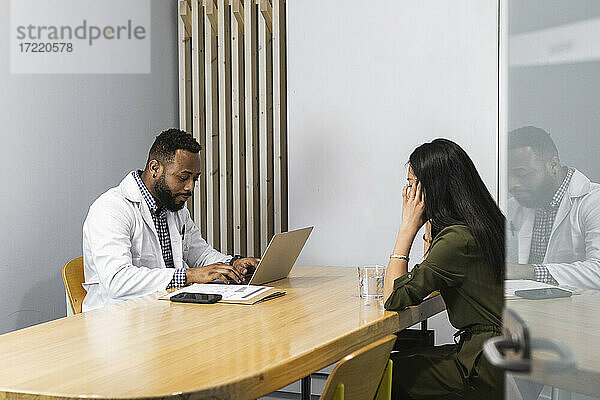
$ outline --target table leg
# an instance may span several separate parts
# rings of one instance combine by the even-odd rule
[[[427,321],[429,320],[426,319],[422,321],[421,322],[421,331],[427,331],[428,327]]]
[[[304,400],[310,400],[311,398],[311,379],[310,375],[306,377],[301,379],[301,399]]]

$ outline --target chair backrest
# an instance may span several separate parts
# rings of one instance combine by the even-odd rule
[[[364,347],[342,359],[334,368],[327,381],[322,395],[320,400],[329,400],[334,399],[334,395],[339,385],[343,385],[344,399],[361,400],[372,400],[375,396],[377,389],[396,339],[396,335],[390,335]]]
[[[87,293],[82,284],[84,281],[84,276],[83,257],[78,257],[71,260],[65,264],[62,270],[62,276],[69,301],[74,315],[82,312],[82,303],[84,298]]]

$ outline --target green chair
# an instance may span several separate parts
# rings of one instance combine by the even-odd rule
[[[354,400],[391,400],[392,376],[392,361],[388,358],[396,340],[396,336],[390,335],[360,349],[341,360],[335,367],[326,382],[321,400],[341,400],[345,399]]]

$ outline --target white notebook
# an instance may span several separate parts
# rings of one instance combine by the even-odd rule
[[[219,302],[224,303],[247,304],[254,304],[276,297],[283,296],[286,292],[282,290],[267,286],[214,284],[215,283],[205,284],[200,284],[196,283],[180,289],[176,291],[160,297],[159,300],[169,300],[171,297],[180,293],[194,293],[219,294],[223,297]]]

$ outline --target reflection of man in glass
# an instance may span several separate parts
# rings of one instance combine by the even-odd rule
[[[507,245],[507,279],[532,279],[543,282],[585,288],[600,289],[600,185],[592,182],[578,170],[561,165],[557,149],[549,134],[540,128],[528,126],[509,132],[509,191],[512,196],[509,200],[506,241]]]

